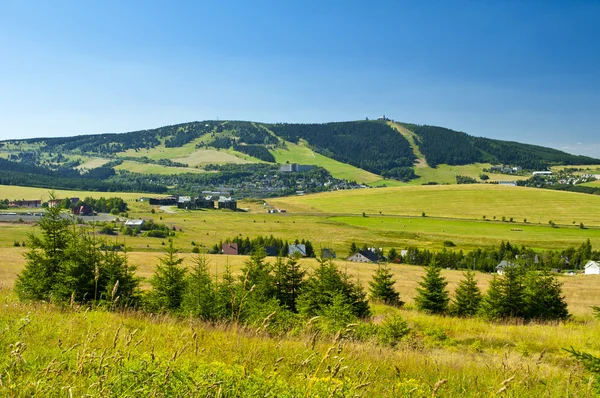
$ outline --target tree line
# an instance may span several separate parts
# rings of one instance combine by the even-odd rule
[[[50,208],[39,223],[39,235],[29,234],[27,261],[15,284],[15,291],[22,300],[48,300],[56,302],[102,305],[109,309],[131,307],[152,312],[168,312],[182,316],[191,316],[208,321],[222,321],[262,328],[272,331],[287,331],[315,322],[322,331],[332,333],[355,321],[365,322],[371,314],[369,300],[399,307],[403,305],[389,266],[379,266],[369,283],[369,293],[346,272],[342,271],[329,259],[320,259],[311,271],[305,271],[294,257],[278,257],[273,263],[267,262],[264,248],[256,247],[237,277],[227,265],[220,277],[211,275],[207,258],[200,254],[192,256],[192,267],[186,268],[171,239],[149,282],[152,289],[143,293],[140,288],[140,278],[135,276],[135,267],[129,265],[126,253],[114,250],[115,246],[97,238],[93,230],[72,224],[70,220],[61,218],[59,208]],[[485,295],[478,289],[473,272],[467,272],[451,300],[440,268],[435,259],[428,264],[414,300],[416,308],[430,313],[463,316],[479,315],[491,320],[521,318],[525,320],[564,320],[569,316],[559,283],[552,276],[516,267],[507,270],[505,274],[492,280]],[[363,336],[375,336],[391,345],[410,332],[406,323],[398,315],[379,325],[363,326]]]
[[[532,170],[543,170],[552,165],[571,165],[600,164],[600,160],[589,157],[569,154],[558,150],[539,146],[508,141],[504,141],[480,137],[474,137],[464,133],[441,127],[424,125],[403,124],[403,126],[417,135],[419,148],[426,158],[429,165],[435,168],[438,164],[463,165],[479,162],[485,162],[507,164],[518,166]]]

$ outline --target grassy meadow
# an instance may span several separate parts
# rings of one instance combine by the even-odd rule
[[[394,313],[401,315],[412,330],[395,348],[383,346],[374,339],[355,340],[365,326],[351,326],[336,338],[314,332],[309,324],[305,329],[284,334],[269,334],[266,324],[243,328],[230,325],[204,323],[193,319],[139,313],[132,311],[111,313],[101,309],[91,310],[73,305],[65,308],[46,303],[20,303],[9,290],[0,289],[2,342],[0,346],[0,395],[10,397],[49,396],[265,396],[345,397],[349,396],[448,397],[481,397],[501,394],[514,397],[586,397],[594,395],[593,379],[562,349],[571,346],[585,349],[594,354],[600,353],[600,345],[595,337],[600,321],[589,318],[580,321],[557,324],[493,324],[477,319],[462,319],[427,315],[408,309],[400,310],[375,304],[373,320],[377,323]]]
[[[144,196],[166,196],[164,195],[143,193],[121,192],[105,192],[89,191],[67,190],[53,190],[45,188],[40,188],[4,185],[0,185],[0,199],[18,200],[22,199],[31,200],[38,200],[47,201],[52,190],[58,198],[73,197],[77,197],[81,198],[90,197],[96,198],[105,197],[120,197],[129,202],[134,201]]]
[[[473,185],[451,185],[402,187],[341,191],[311,195],[273,199],[269,203],[296,213],[355,214],[372,214],[421,216],[424,211],[427,216],[460,219],[472,219],[481,220],[485,215],[487,219],[514,218],[515,222],[526,219],[530,223],[548,224],[551,219],[555,224],[570,225],[582,223],[592,226],[600,226],[600,196],[521,187],[501,186],[493,184],[475,184]]]
[[[20,303],[11,290],[17,274],[24,268],[26,248],[13,246],[13,241],[23,242],[36,227],[26,223],[0,223],[0,396],[15,397],[44,396],[180,396],[433,397],[483,397],[501,395],[515,397],[590,397],[595,395],[594,380],[563,348],[575,347],[600,356],[600,344],[597,339],[600,321],[592,317],[590,306],[600,304],[599,276],[558,276],[573,319],[559,324],[490,323],[478,318],[466,319],[428,315],[415,310],[413,298],[424,271],[423,267],[400,264],[390,264],[404,308],[397,309],[374,303],[372,321],[379,325],[391,314],[400,314],[412,331],[395,347],[383,346],[375,337],[366,337],[367,324],[351,326],[337,338],[319,333],[311,325],[282,334],[269,329],[269,320],[250,326],[204,323],[192,318],[83,308],[75,304],[63,308],[49,303]],[[350,241],[400,249],[410,245],[438,249],[449,239],[460,249],[494,245],[503,240],[538,248],[555,249],[579,245],[588,237],[596,249],[600,243],[600,228],[573,228],[573,221],[600,227],[598,196],[489,185],[382,188],[267,200],[270,205],[286,209],[287,213],[267,214],[261,201],[239,202],[246,211],[176,211],[170,214],[135,200],[147,194],[56,191],[59,197],[120,196],[128,201],[130,218],[152,219],[176,229],[175,245],[182,249],[183,266],[191,266],[191,241],[207,247],[227,237],[269,235],[291,240],[308,238],[318,247],[333,247],[341,258],[346,255]],[[129,261],[146,280],[152,275],[162,255],[164,238],[126,237]],[[208,255],[210,273],[218,277],[228,264],[238,276],[248,256]],[[336,260],[336,264],[367,287],[377,265]],[[45,189],[0,186],[0,198],[49,198]],[[463,276],[462,271],[442,270],[452,293]],[[493,275],[476,272],[477,283],[484,291]],[[317,265],[315,259],[302,259],[300,265],[309,270]],[[516,218],[514,223],[500,221],[502,216]],[[551,229],[549,219],[562,225]]]

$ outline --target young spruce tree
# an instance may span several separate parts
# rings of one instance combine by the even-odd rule
[[[414,300],[418,309],[426,311],[435,314],[445,313],[447,311],[449,300],[449,296],[447,290],[446,291],[447,282],[441,274],[441,269],[437,264],[435,260],[433,260],[426,268],[426,275],[424,275],[422,280],[419,284],[421,288],[417,288],[417,295]]]
[[[52,207],[47,209],[42,218],[36,224],[41,231],[41,236],[33,233],[28,235],[28,250],[25,256],[27,261],[23,270],[18,276],[15,285],[15,290],[20,300],[50,300],[51,292],[55,289],[63,267],[64,252],[67,248],[72,237],[70,229],[71,220],[60,217],[60,207]],[[49,199],[57,199],[52,193]]]
[[[370,290],[370,298],[373,300],[380,301],[386,304],[399,307],[404,304],[400,299],[399,294],[394,287],[395,281],[389,267],[383,266],[380,265],[373,275],[372,281],[369,282]]]
[[[160,258],[160,263],[157,267],[154,274],[150,280],[152,289],[148,294],[146,303],[149,310],[156,311],[176,311],[180,309],[181,304],[186,286],[186,269],[180,266],[184,259],[177,257],[178,250],[174,247],[172,238],[169,242],[165,249],[165,256]]]
[[[215,292],[212,279],[208,269],[208,261],[205,255],[198,254],[192,258],[193,264],[188,275],[185,292],[182,299],[182,310],[187,314],[206,320],[213,320],[216,314],[215,307]]]
[[[464,274],[464,278],[460,283],[455,292],[455,296],[450,306],[450,312],[455,315],[460,316],[473,316],[477,314],[482,298],[481,292],[474,277],[474,272],[468,271]]]

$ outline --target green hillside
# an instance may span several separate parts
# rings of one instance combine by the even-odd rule
[[[363,121],[310,124],[269,124],[245,121],[207,121],[186,123],[120,134],[101,134],[59,138],[41,138],[0,142],[0,156],[4,172],[0,183],[70,189],[88,187],[110,190],[125,188],[161,192],[186,186],[226,185],[234,180],[237,186],[259,186],[256,164],[272,165],[262,171],[275,172],[277,164],[294,163],[320,166],[331,176],[321,175],[313,189],[326,190],[328,178],[378,186],[467,183],[523,180],[531,171],[560,166],[566,167],[579,166],[592,167],[600,164],[600,160],[533,145],[482,138],[440,127],[387,121]],[[519,175],[493,174],[485,171],[496,164],[519,166],[524,169]],[[199,176],[204,169],[220,173],[226,170],[231,174],[227,178],[185,176],[169,179],[160,176],[189,174]],[[280,186],[291,192],[306,187]],[[234,169],[219,169],[224,165],[237,165]]]

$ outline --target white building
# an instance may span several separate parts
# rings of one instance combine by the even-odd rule
[[[587,275],[600,275],[600,265],[598,262],[590,260],[585,266],[584,269],[584,274]]]

